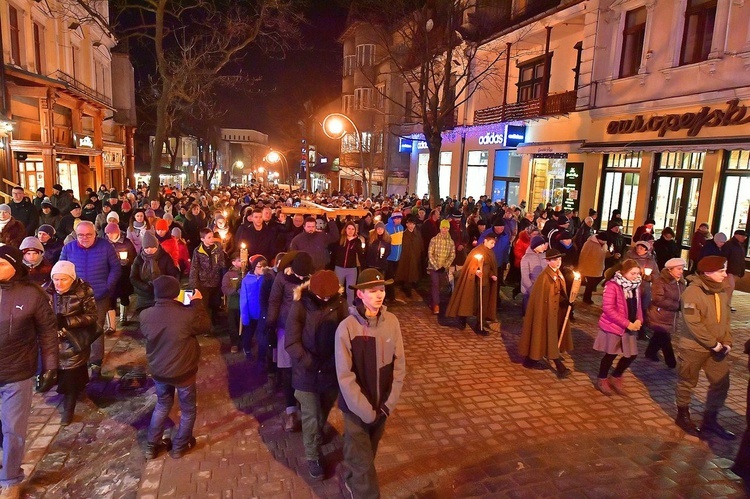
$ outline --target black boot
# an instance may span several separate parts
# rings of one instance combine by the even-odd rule
[[[645,351],[645,357],[652,361],[659,362],[658,351],[662,348],[663,338],[662,339],[663,332],[654,332]]]
[[[459,317],[458,324],[458,329],[463,330],[465,330],[467,326],[467,318],[465,317]]]
[[[699,436],[701,431],[691,420],[690,417],[689,407],[677,407],[678,411],[675,423],[688,434],[694,436]]]
[[[561,359],[557,358],[558,359],[552,359],[556,367],[556,374],[559,379],[563,379],[569,377],[572,371],[570,369],[566,368],[564,364]]]
[[[61,426],[66,426],[73,422],[74,414],[77,401],[77,393],[67,393],[64,397],[63,405],[63,409],[61,417]]]
[[[717,411],[707,411],[704,415],[700,430],[706,433],[713,433],[722,439],[727,440],[733,440],[737,437],[735,434],[727,430],[720,425],[717,420]]]

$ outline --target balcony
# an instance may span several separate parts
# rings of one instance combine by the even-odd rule
[[[544,105],[544,109],[542,109],[542,102],[541,98],[504,105],[496,106],[475,111],[474,118],[474,125],[481,125],[494,123],[529,120],[564,114],[575,111],[577,95],[577,91],[567,91],[561,93],[549,94]]]
[[[66,83],[66,86],[73,91],[108,107],[112,107],[112,99],[109,97],[91,88],[63,71],[58,70],[51,75],[55,78]]]

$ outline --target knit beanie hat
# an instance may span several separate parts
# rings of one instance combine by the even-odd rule
[[[178,227],[174,227],[171,232],[172,237],[176,239],[181,239],[182,237],[182,232],[180,228]]]
[[[171,213],[167,212],[166,212],[163,217],[163,221],[164,220],[171,224],[174,220],[174,216]]]
[[[440,228],[450,228],[450,222],[447,220],[442,220],[440,223]]]
[[[291,265],[292,271],[297,275],[302,277],[306,277],[312,274],[314,270],[313,262],[312,258],[309,253],[300,250],[294,258]]]
[[[116,233],[118,234],[121,232],[119,227],[117,223],[112,222],[107,224],[104,231],[105,234],[112,234]]]
[[[128,211],[131,210],[132,206],[128,201],[123,201],[121,205],[121,209],[124,211]]]
[[[169,230],[169,222],[163,219],[160,219],[156,221],[155,228],[157,231],[161,230],[165,231]]]
[[[11,211],[11,209],[9,205],[7,204],[0,204],[0,211],[4,211],[10,213]]]
[[[36,250],[44,254],[44,248],[41,242],[37,237],[33,236],[29,236],[24,238],[19,248],[23,253],[26,250]]]
[[[538,236],[533,236],[530,241],[530,246],[532,250],[546,243],[545,239],[543,236],[537,235]]]
[[[154,297],[159,298],[174,299],[180,294],[180,282],[175,278],[168,275],[162,275],[153,280]]]
[[[728,260],[724,257],[712,255],[713,256],[707,256],[702,258],[697,265],[697,269],[699,273],[709,273],[719,271],[725,268]]]
[[[320,270],[312,275],[310,281],[309,290],[315,295],[325,300],[329,299],[336,295],[339,291],[340,285],[337,275],[332,270]]]
[[[0,244],[0,259],[5,260],[13,266],[17,276],[24,276],[28,274],[28,269],[23,263],[23,255],[20,250],[12,246]]]
[[[113,219],[115,220],[115,222],[119,223],[120,220],[118,212],[112,211],[106,214],[106,221],[108,221],[108,222]]]
[[[260,254],[256,254],[256,255],[251,256],[249,260],[249,267],[250,272],[254,272],[256,267],[259,263],[263,262],[267,264],[267,260],[264,256]]]
[[[722,232],[718,232],[720,233],[715,234],[713,240],[717,243],[726,243],[727,241],[727,236]]]
[[[558,240],[565,240],[572,239],[572,236],[570,232],[566,230],[560,230],[557,234]]]
[[[66,275],[72,278],[72,279],[76,279],[77,277],[75,266],[72,262],[64,260],[60,260],[51,268],[50,276],[53,277],[58,274]]]
[[[41,224],[37,230],[37,234],[40,232],[44,232],[48,234],[51,238],[56,234],[55,228],[48,224]]]
[[[157,239],[154,234],[150,231],[144,231],[142,238],[142,248],[158,248],[159,244]]]
[[[149,208],[150,209],[145,210],[144,215],[146,218],[155,217],[155,212],[154,210]]]

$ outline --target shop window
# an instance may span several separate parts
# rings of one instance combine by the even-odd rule
[[[518,102],[523,102],[539,98],[541,98],[543,92],[547,92],[550,75],[547,75],[547,79],[544,83],[544,73],[545,57],[543,56],[518,64],[519,74],[519,79],[517,84],[518,90]],[[549,53],[549,61],[551,65],[552,53]]]
[[[512,204],[519,203],[520,186],[521,156],[514,153],[508,150],[496,150],[493,174],[492,192],[491,197],[493,201],[503,200]]]
[[[748,224],[750,220],[750,177],[748,173],[750,169],[750,151],[732,151],[728,153],[726,166],[721,194],[721,207],[718,225],[715,230],[731,236],[736,229],[748,230]],[[750,251],[745,255],[750,257]]]
[[[476,199],[483,195],[486,195],[486,188],[488,161],[488,150],[477,150],[475,151],[469,151],[467,157],[467,169],[465,195],[467,197],[472,196]]]
[[[646,26],[647,10],[645,6],[626,12],[625,24],[623,32],[622,48],[619,77],[627,77],[637,74],[641,64],[644,45]]]
[[[439,166],[439,194],[442,199],[451,194],[450,193],[450,188],[452,164],[452,152],[446,151],[440,153]]]
[[[78,172],[78,164],[64,161],[58,161],[57,165],[58,169],[58,182],[62,185],[64,189],[73,189],[73,195],[76,199],[80,199]]]
[[[561,206],[564,198],[565,168],[567,161],[567,156],[553,155],[548,156],[542,155],[535,155],[532,161],[532,185],[531,202],[529,207],[534,209],[540,204],[544,207],[547,203],[551,203],[553,207]]]
[[[21,33],[19,13],[15,7],[9,5],[8,10],[9,8],[10,48],[11,63],[17,65],[21,66]]]
[[[707,60],[710,53],[716,18],[717,0],[688,0],[685,15],[685,21],[681,51],[680,64],[690,64]]]
[[[416,189],[418,196],[422,196],[429,193],[428,163],[429,161],[429,153],[420,153],[418,156],[417,182]],[[441,196],[442,198],[442,191]]]
[[[439,169],[438,173],[439,179],[439,195],[442,199],[450,195],[450,186],[452,166],[452,152],[448,151],[442,151],[439,157]],[[418,157],[418,166],[416,191],[419,196],[429,193],[428,163],[429,159],[429,153],[420,153]]]
[[[20,184],[24,189],[35,192],[40,187],[45,186],[44,171],[43,162],[40,160],[32,160],[28,159],[25,161],[19,161],[18,166]]]
[[[623,233],[632,234],[636,225],[634,218],[640,178],[640,172],[642,152],[636,153],[621,153],[608,155],[605,159],[605,176],[599,212],[600,227],[605,229],[610,219],[613,209],[620,209],[623,222]]]
[[[705,157],[705,153],[699,152],[688,153],[678,152],[670,152],[661,154],[661,160],[659,166],[660,169],[678,170],[703,170],[703,165]]]

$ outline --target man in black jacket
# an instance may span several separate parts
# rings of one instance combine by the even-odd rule
[[[24,196],[24,188],[17,186],[12,188],[12,201],[8,203],[11,209],[11,213],[13,217],[23,223],[26,230],[26,236],[33,236],[39,224],[39,217],[37,209],[32,202],[28,198]]]
[[[43,373],[39,381],[38,391],[47,391],[55,384],[58,360],[57,320],[45,293],[36,285],[28,281],[22,253],[14,247],[2,244],[0,251],[0,402],[2,409],[0,415],[3,437],[3,453],[0,480],[3,497],[20,497],[20,484],[25,475],[21,467],[24,454],[25,441],[32,400],[32,388],[38,368],[38,359],[41,358]]]
[[[721,248],[722,255],[727,259],[727,267],[728,299],[731,311],[736,312],[735,308],[731,307],[733,291],[735,290],[736,280],[742,278],[745,273],[745,258],[747,251],[745,244],[747,238],[747,234],[745,230],[738,229],[734,233],[733,237]]]
[[[322,479],[325,474],[321,461],[321,448],[323,440],[323,427],[338,396],[338,385],[335,362],[335,335],[337,326],[348,314],[346,298],[341,292],[337,275],[331,270],[321,270],[312,275],[311,280],[297,288],[286,324],[285,347],[292,360],[292,385],[295,390],[295,397],[300,403],[303,440],[310,476],[316,480]]]
[[[175,299],[180,295],[180,282],[172,276],[163,275],[153,280],[155,305],[142,311],[140,317],[140,327],[147,341],[146,350],[147,359],[156,388],[157,402],[149,425],[145,455],[146,459],[153,459],[170,445],[168,441],[162,439],[164,424],[174,403],[174,394],[177,390],[181,414],[179,427],[171,444],[170,457],[178,459],[196,445],[192,432],[196,417],[196,377],[201,349],[195,336],[210,331],[210,323],[201,300],[201,293],[196,289],[189,305],[185,306]]]

